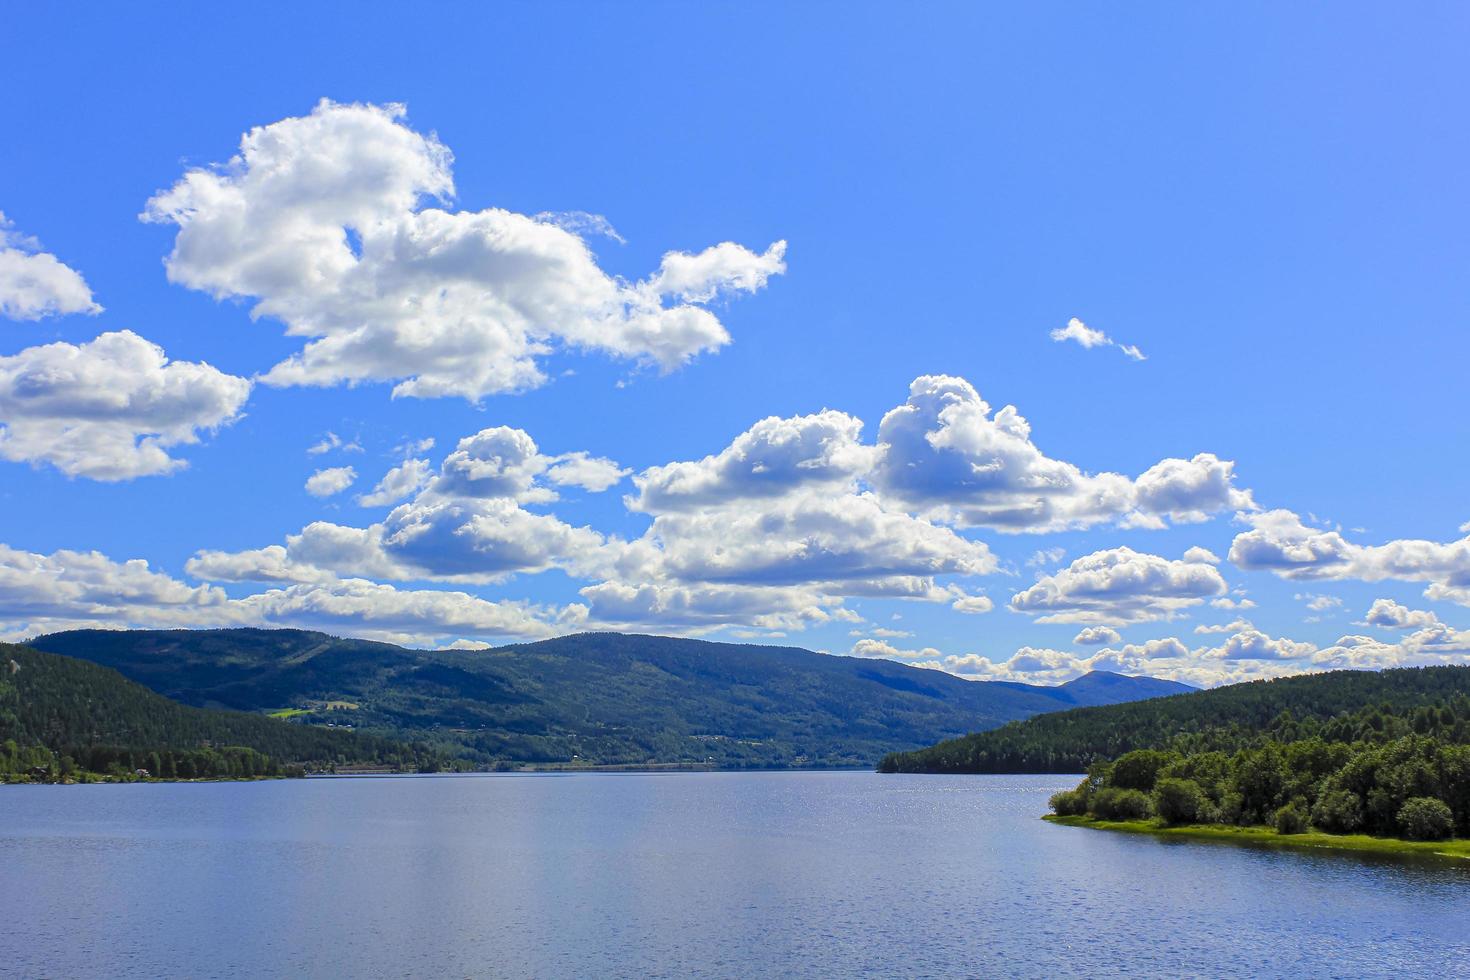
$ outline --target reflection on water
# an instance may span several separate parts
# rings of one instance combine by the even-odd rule
[[[1453,975],[1464,969],[1470,910],[1470,868],[1179,841],[1053,826],[1038,820],[1048,796],[1076,778],[879,776],[867,773],[682,773],[338,779],[259,783],[3,788],[0,797],[0,975],[76,977],[161,976],[440,976],[1057,975]]]

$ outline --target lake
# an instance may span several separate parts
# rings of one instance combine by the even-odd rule
[[[1050,825],[1038,819],[1050,794],[1077,781],[1057,776],[884,776],[860,772],[448,776],[319,779],[270,782],[0,787],[0,975],[23,977],[600,977],[1103,975],[1452,975],[1465,970],[1470,934],[1470,869],[1137,837]]]

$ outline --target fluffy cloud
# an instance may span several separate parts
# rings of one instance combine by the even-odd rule
[[[61,262],[53,255],[42,251],[38,241],[15,231],[12,223],[0,212],[0,316],[18,320],[37,320],[47,316],[79,313],[94,314],[102,312],[102,307],[95,303],[90,289],[80,274]]]
[[[1105,626],[1094,626],[1084,628],[1075,635],[1073,642],[1079,645],[1092,645],[1115,644],[1121,642],[1121,636],[1116,630]]]
[[[994,413],[969,382],[955,377],[927,376],[914,380],[907,403],[885,414],[879,429],[880,460],[871,477],[878,490],[942,520],[966,526],[986,526],[1009,532],[1039,532],[1083,528],[1109,521],[1144,527],[1162,527],[1166,519],[1194,523],[1222,510],[1254,508],[1249,493],[1233,487],[1233,463],[1203,452],[1188,460],[1169,458],[1149,468],[1136,481],[1115,473],[1087,474],[1071,463],[1049,458],[1032,442],[1030,425],[1012,405]]]
[[[1203,635],[1216,634],[1232,634],[1254,629],[1253,623],[1242,618],[1238,618],[1228,623],[1222,624],[1199,624],[1194,629],[1194,633]]]
[[[639,494],[629,505],[646,512],[697,509],[720,503],[759,500],[786,495],[804,487],[837,487],[847,484],[870,469],[876,449],[859,443],[862,421],[840,412],[827,410],[814,415],[786,418],[769,417],[758,422],[719,453],[697,461],[677,462],[651,468],[633,478]]]
[[[943,656],[939,650],[929,647],[916,650],[901,649],[883,640],[868,638],[858,640],[849,652],[849,656],[868,658],[890,659],[904,661],[931,661]]]
[[[1436,626],[1439,621],[1433,612],[1409,609],[1391,599],[1379,598],[1372,605],[1366,616],[1366,622],[1370,625],[1396,629],[1403,629]]]
[[[630,469],[621,467],[613,460],[603,457],[595,457],[586,452],[580,451],[560,455],[549,467],[545,474],[547,480],[560,486],[574,486],[594,493],[603,492],[620,482],[631,473]]]
[[[1054,342],[1074,342],[1087,349],[1102,347],[1116,347],[1129,358],[1140,362],[1147,359],[1137,346],[1122,344],[1115,341],[1102,331],[1089,327],[1079,319],[1074,317],[1069,320],[1065,327],[1053,329],[1049,335]]]
[[[375,507],[391,505],[415,493],[429,480],[432,468],[427,459],[410,459],[389,470],[379,481],[372,492],[361,495],[356,499],[359,505],[365,507]]]
[[[546,381],[538,359],[559,347],[596,350],[671,370],[731,339],[722,324],[703,304],[722,294],[755,291],[784,269],[784,241],[759,254],[728,241],[695,254],[669,252],[648,279],[629,284],[602,271],[585,242],[565,225],[495,208],[475,212],[423,206],[425,198],[446,202],[454,192],[449,148],[404,126],[402,106],[342,105],[323,100],[310,115],[255,128],[243,136],[239,154],[224,167],[190,170],[173,187],[150,200],[143,217],[180,228],[167,268],[171,281],[221,297],[255,297],[253,316],[279,319],[290,335],[309,339],[302,350],[268,372],[262,380],[275,385],[327,385],[364,381],[395,381],[394,396],[479,398],[538,386]]]
[[[1090,623],[1113,626],[1173,617],[1179,612],[1226,591],[1226,584],[1213,564],[1167,559],[1121,547],[1092,553],[1076,560],[1066,569],[1038,580],[1034,585],[1013,595],[1009,605],[1014,611],[1037,615],[1040,623]]]
[[[103,481],[117,481],[172,472],[188,464],[168,454],[171,447],[198,442],[200,431],[212,431],[236,419],[251,390],[250,381],[228,375],[204,363],[169,361],[161,348],[128,331],[104,333],[94,341],[78,345],[61,342],[28,348],[10,357],[0,357],[0,458],[51,465],[68,475]]]
[[[11,623],[38,618],[94,619],[119,619],[126,624],[132,612],[140,608],[160,611],[169,623],[187,624],[193,620],[191,613],[225,604],[228,598],[221,589],[211,586],[189,586],[151,569],[146,561],[114,562],[98,552],[58,551],[50,555],[30,553],[0,544],[0,621]]]
[[[1379,546],[1363,546],[1348,541],[1338,530],[1310,528],[1294,513],[1283,509],[1240,516],[1252,529],[1236,536],[1230,550],[1230,560],[1242,569],[1271,571],[1283,578],[1297,580],[1340,580],[1353,579],[1372,582],[1390,579],[1430,582],[1426,595],[1470,605],[1470,537],[1447,543],[1408,539],[1394,540]]]
[[[493,602],[461,592],[397,589],[389,585],[355,579],[297,583],[232,599],[215,585],[186,585],[138,560],[116,562],[97,552],[59,551],[51,555],[35,554],[0,545],[0,637],[20,639],[44,632],[82,627],[141,628],[284,626],[330,630],[401,642],[421,642],[459,637],[541,638],[579,628],[586,618],[586,607],[577,604],[558,610],[520,602]]]
[[[315,582],[336,577],[382,578],[397,581],[429,580],[473,584],[496,583],[515,573],[536,573],[557,567],[585,578],[604,573],[617,553],[604,536],[588,528],[571,527],[554,516],[527,511],[524,504],[554,501],[557,493],[539,481],[552,478],[560,461],[606,469],[616,464],[579,453],[561,457],[543,455],[532,438],[520,429],[494,426],[460,440],[431,478],[428,461],[410,460],[388,472],[373,492],[358,499],[366,506],[384,505],[411,494],[413,498],[393,508],[383,520],[364,528],[315,521],[279,545],[237,553],[201,552],[187,565],[191,575],[219,581]],[[319,496],[342,491],[350,481],[351,467],[319,472]],[[564,481],[600,482],[600,473],[562,474]]]
[[[335,495],[346,490],[356,481],[357,475],[356,471],[352,466],[328,468],[316,471],[305,481],[305,490],[314,497],[323,498]]]
[[[876,583],[898,577],[987,574],[997,567],[994,557],[983,543],[970,541],[943,527],[884,509],[872,494],[833,495],[806,492],[756,508],[658,515],[649,534],[660,545],[664,567],[680,579],[707,582],[737,582],[745,584],[792,584],[802,582]]]

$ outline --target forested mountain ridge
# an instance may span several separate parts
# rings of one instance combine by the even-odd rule
[[[725,767],[870,766],[884,753],[1062,708],[1171,693],[1182,685],[1118,676],[1058,687],[977,682],[884,660],[831,656],[795,648],[731,644],[634,634],[590,633],[492,649],[425,651],[298,630],[239,629],[204,631],[79,631],[42,636],[32,643],[39,648],[94,660],[183,703],[257,711],[291,711],[300,722],[334,722],[398,738],[421,738],[473,764],[705,764]]]
[[[11,644],[0,644],[0,776],[35,772],[48,778],[87,772],[122,775],[144,768],[154,777],[178,778],[279,775],[296,767],[325,768],[340,764],[368,764],[408,768],[434,765],[438,760],[430,750],[342,730],[292,725],[256,714],[202,709],[176,703],[104,666]]]
[[[1097,762],[1140,749],[1172,749],[1183,752],[1235,751],[1268,739],[1284,743],[1318,737],[1330,742],[1380,742],[1410,734],[1433,734],[1454,742],[1470,741],[1470,666],[1445,666],[1374,671],[1339,671],[1252,682],[1142,702],[1062,711],[947,741],[916,751],[892,753],[879,764],[883,772],[1080,772]]]

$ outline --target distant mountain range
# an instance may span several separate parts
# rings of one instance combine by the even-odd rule
[[[298,630],[239,629],[200,631],[72,631],[40,637],[29,644],[37,649],[96,662],[185,705],[275,714],[298,723],[343,726],[396,739],[420,741],[472,763],[614,765],[705,764],[723,767],[871,766],[887,752],[910,749],[1046,712],[1163,696],[1193,689],[1173,682],[1096,672],[1057,687],[966,680],[889,661],[826,655],[796,648],[729,644],[658,636],[592,633],[486,650],[425,651]]]

